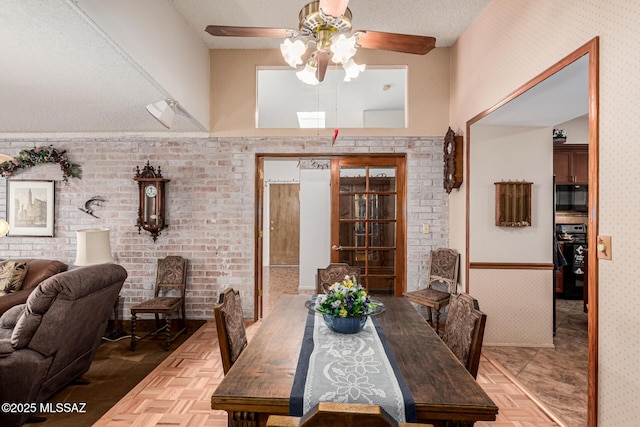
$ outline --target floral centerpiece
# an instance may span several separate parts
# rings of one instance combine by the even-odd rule
[[[360,331],[363,327],[368,316],[373,314],[377,314],[380,306],[370,299],[364,287],[358,284],[355,279],[346,275],[342,282],[337,282],[330,286],[326,293],[318,296],[315,305],[315,310],[323,314],[324,319],[328,327],[336,332],[347,333],[354,333]]]

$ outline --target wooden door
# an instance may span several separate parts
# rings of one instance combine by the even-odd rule
[[[341,262],[361,268],[361,282],[371,294],[402,296],[405,287],[405,157],[350,157],[332,160],[332,187],[331,240],[332,246],[331,263]]]
[[[299,188],[299,184],[271,184],[269,187],[270,207],[269,230],[270,265],[299,265],[299,242],[300,236],[299,227],[300,221]]]

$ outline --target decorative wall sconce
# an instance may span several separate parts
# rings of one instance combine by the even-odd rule
[[[144,230],[150,232],[155,242],[163,229],[168,227],[165,218],[165,183],[171,181],[162,177],[160,167],[156,170],[151,166],[148,161],[145,167],[141,170],[136,166],[136,175],[133,179],[138,183],[139,189],[139,203],[137,225],[139,231]]]

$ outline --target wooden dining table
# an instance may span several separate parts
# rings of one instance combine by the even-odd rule
[[[390,345],[399,369],[414,399],[418,422],[432,424],[436,426],[472,426],[475,421],[494,421],[499,410],[495,404],[408,300],[401,297],[382,297],[377,299],[385,304],[387,310],[377,318]],[[285,415],[289,414],[290,396],[303,339],[308,310],[303,305],[310,295],[282,295],[271,314],[266,317],[250,342],[215,391],[211,398],[211,409],[224,410],[229,413],[229,425],[233,427],[252,427],[265,426],[268,416],[272,414]]]

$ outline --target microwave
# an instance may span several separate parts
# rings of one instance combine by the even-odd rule
[[[556,185],[555,196],[555,211],[567,211],[582,212],[586,213],[588,210],[588,185]]]

